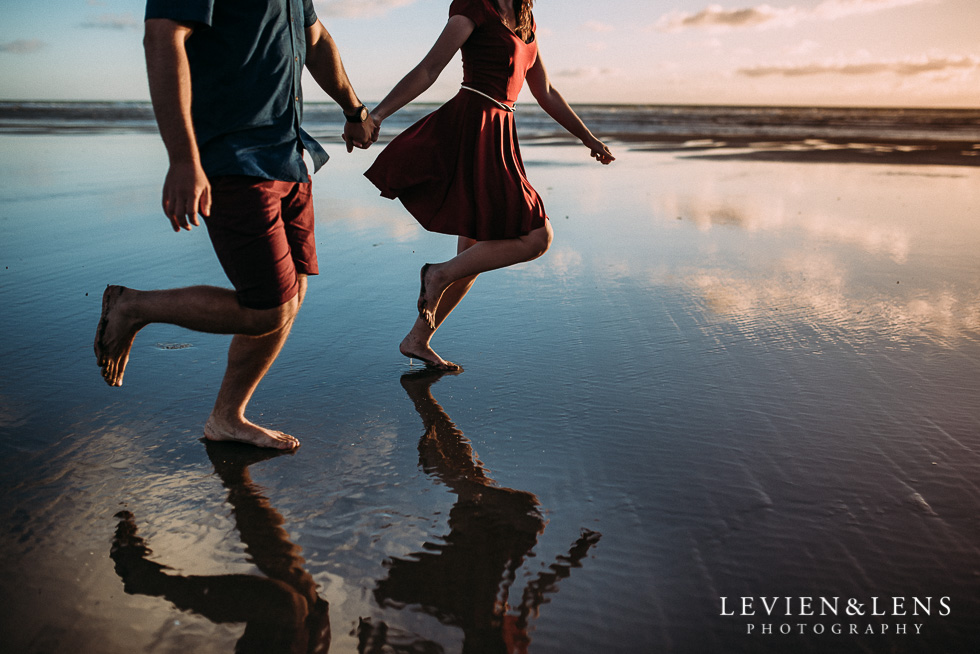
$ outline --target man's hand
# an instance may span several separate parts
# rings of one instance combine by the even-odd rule
[[[164,212],[170,221],[174,231],[178,233],[182,229],[190,230],[192,225],[199,226],[198,213],[206,217],[210,215],[211,201],[211,186],[201,166],[195,163],[177,163],[170,166],[164,184],[162,202]]]
[[[352,152],[354,147],[361,149],[366,149],[378,139],[379,130],[375,123],[373,117],[369,115],[367,119],[361,123],[357,123],[347,122],[344,129],[343,138],[347,146],[348,153]]]

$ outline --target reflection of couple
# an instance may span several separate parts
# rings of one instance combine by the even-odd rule
[[[108,384],[120,386],[135,336],[147,323],[168,323],[203,332],[233,334],[225,375],[204,431],[207,439],[239,441],[284,450],[300,445],[295,437],[253,424],[244,415],[250,397],[282,348],[305,295],[307,276],[317,274],[311,183],[302,153],[309,153],[317,169],[327,158],[320,145],[301,129],[302,102],[300,83],[304,66],[347,116],[343,137],[349,150],[369,147],[377,138],[382,121],[426,90],[460,48],[463,56],[464,86],[453,99],[391,141],[366,174],[386,198],[398,198],[427,230],[458,236],[457,255],[448,261],[422,267],[417,319],[400,346],[401,353],[439,370],[460,370],[430,348],[430,339],[481,273],[533,259],[547,251],[553,235],[541,199],[526,179],[516,135],[512,108],[525,80],[538,103],[605,165],[614,159],[605,145],[595,138],[551,84],[538,51],[530,0],[452,0],[447,24],[430,52],[371,113],[360,102],[345,72],[336,45],[314,12],[312,0],[147,0],[145,44],[151,100],[170,163],[163,190],[163,208],[175,232],[197,225],[199,213],[205,220],[214,249],[235,291],[205,285],[149,292],[108,285],[104,293],[94,352]]]
[[[523,652],[529,643],[528,622],[560,580],[569,575],[598,540],[600,534],[584,530],[569,552],[528,582],[518,605],[509,606],[509,588],[545,526],[534,494],[495,485],[466,438],[432,396],[431,387],[445,372],[427,370],[402,376],[402,384],[413,401],[426,429],[418,445],[421,468],[449,488],[457,497],[449,516],[449,532],[438,545],[427,544],[422,552],[388,563],[388,576],[379,582],[374,594],[380,606],[417,606],[436,618],[463,631],[463,652]],[[246,629],[235,650],[241,652],[325,652],[330,646],[330,629],[326,602],[318,596],[313,578],[304,570],[298,547],[290,542],[281,517],[249,477],[247,466],[275,455],[270,451],[207,441],[207,453],[227,490],[237,526],[250,558],[267,577],[246,575],[184,576],[166,572],[167,567],[149,560],[150,550],[137,534],[133,515],[123,511],[110,554],[127,592],[164,597],[180,609],[194,611],[216,622],[246,622]],[[360,653],[442,651],[440,646],[367,618],[357,626]]]
[[[149,560],[150,551],[143,538],[138,536],[134,516],[126,510],[116,515],[120,519],[110,554],[127,593],[164,597],[180,609],[194,611],[217,623],[246,622],[246,627],[235,652],[253,652],[257,654],[282,654],[320,653],[328,651],[331,637],[327,602],[318,596],[314,579],[303,567],[304,561],[283,527],[284,520],[250,478],[247,466],[277,455],[274,451],[251,448],[235,443],[218,443],[206,441],[207,453],[228,493],[236,524],[250,559],[266,576],[235,574],[203,576],[184,576],[168,572],[168,567]]]
[[[524,652],[530,641],[527,630],[529,618],[534,616],[548,593],[557,592],[557,582],[570,574],[600,537],[598,533],[584,530],[567,555],[559,557],[555,563],[527,583],[518,605],[509,605],[509,589],[545,526],[536,497],[528,492],[497,486],[474,453],[470,443],[434,398],[430,388],[445,372],[429,370],[402,376],[402,384],[413,401],[426,429],[418,445],[421,468],[448,487],[457,498],[447,520],[450,531],[439,544],[427,543],[424,551],[390,561],[388,577],[379,582],[374,594],[379,604],[387,606],[414,606],[463,631],[463,652]],[[358,628],[362,654],[386,651],[389,630],[386,624],[364,619]],[[416,643],[416,647],[393,651],[431,651]],[[404,634],[397,638],[404,644]]]

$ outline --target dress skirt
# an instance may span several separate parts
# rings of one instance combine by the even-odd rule
[[[365,175],[389,199],[397,198],[426,230],[484,240],[516,238],[545,225],[546,215],[542,200],[528,182],[520,153],[513,112],[502,109],[488,99],[467,90],[461,90],[454,98],[398,135],[383,149]]]

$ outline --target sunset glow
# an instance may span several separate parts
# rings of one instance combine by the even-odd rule
[[[541,51],[555,85],[573,102],[618,103],[980,107],[980,47],[976,38],[980,6],[975,0],[775,0],[763,3],[699,0],[588,2],[584,0],[538,0],[535,8]],[[0,100],[147,100],[141,43],[143,3],[138,0],[57,0],[41,4],[7,3],[0,29]],[[426,53],[446,21],[449,0],[328,0],[314,3],[320,17],[340,45],[347,70],[361,96],[376,101]],[[458,65],[453,63],[423,100],[441,101],[459,83]],[[311,82],[306,87],[308,100],[327,99]]]

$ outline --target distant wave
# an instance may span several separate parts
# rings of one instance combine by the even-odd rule
[[[842,149],[823,147],[824,143],[845,147],[854,141],[893,146],[898,150],[916,145],[930,145],[980,165],[980,109],[942,109],[629,105],[575,105],[575,109],[595,133],[606,140],[655,149],[682,147],[696,149],[757,147],[761,143],[794,144],[794,155],[813,150],[825,157],[829,151]],[[149,102],[5,102],[0,102],[0,133],[101,132],[155,132],[157,128]],[[572,139],[535,104],[520,104],[517,113],[518,128],[523,142],[570,143]],[[339,108],[331,103],[307,103],[304,112],[304,129],[327,141],[337,140],[345,121]],[[383,140],[389,139],[439,105],[426,103],[409,105],[384,122]]]
[[[54,131],[114,131],[141,132],[157,130],[151,105],[147,102],[10,102],[0,102],[0,133],[48,133]]]

